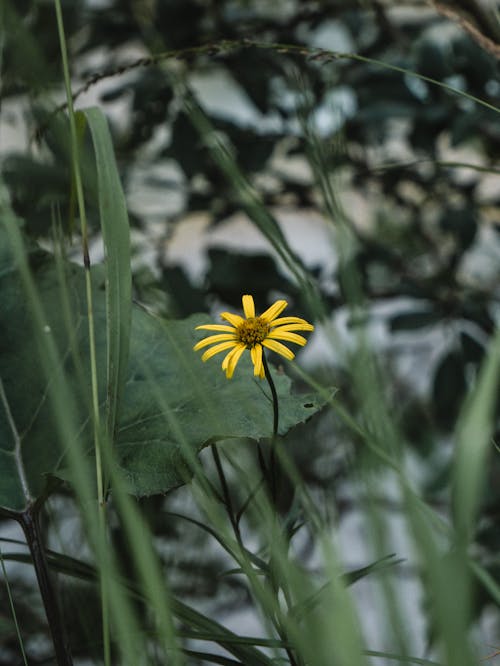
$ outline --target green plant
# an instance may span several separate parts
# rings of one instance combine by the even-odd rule
[[[393,662],[466,666],[477,663],[488,650],[472,633],[483,608],[497,611],[500,597],[496,551],[497,390],[500,356],[494,316],[495,284],[466,282],[461,272],[488,215],[479,187],[462,186],[454,176],[458,169],[496,175],[498,112],[492,82],[496,67],[489,51],[459,32],[441,60],[432,57],[440,44],[425,27],[399,26],[413,49],[387,53],[388,16],[374,3],[378,38],[346,54],[296,42],[298,25],[318,26],[329,17],[307,3],[279,19],[245,3],[224,3],[226,14],[214,4],[158,2],[149,8],[115,1],[113,13],[88,8],[88,32],[71,43],[81,57],[110,33],[119,45],[139,36],[151,54],[88,78],[85,90],[103,80],[118,81],[107,99],[123,95],[119,71],[134,75],[130,131],[112,131],[101,107],[74,110],[65,38],[78,36],[82,7],[54,2],[55,15],[42,3],[2,6],[2,20],[9,29],[5,51],[9,74],[2,87],[6,99],[20,82],[30,95],[40,154],[10,155],[3,160],[0,205],[0,504],[2,517],[22,524],[32,559],[12,540],[2,539],[1,562],[9,611],[0,629],[0,663],[50,661],[52,648],[38,650],[28,639],[40,629],[40,617],[23,603],[23,581],[10,580],[8,564],[15,561],[34,565],[58,664],[71,664],[78,656],[103,664],[236,664],[347,665]],[[152,159],[175,158],[184,174],[187,211],[207,210],[214,224],[240,209],[264,237],[274,256],[239,255],[213,247],[204,283],[195,285],[182,270],[159,261],[153,287],[167,296],[159,303],[131,267],[130,233],[147,221],[129,213],[121,182],[128,182],[140,147],[165,124],[172,138]],[[421,403],[371,346],[368,324],[380,300],[396,303],[387,318],[392,335],[442,326],[454,334],[435,365],[431,399]],[[215,63],[236,75],[259,110],[277,112],[285,121],[280,130],[266,135],[208,112],[195,94],[189,74]],[[306,265],[272,212],[287,193],[302,213],[319,206],[335,247],[336,263],[329,276]],[[312,330],[304,315],[327,335],[319,367],[306,372],[299,363],[277,368],[238,330],[270,307],[270,327],[285,301],[271,292],[279,290],[294,308],[279,331],[257,330],[258,343],[290,359],[274,338],[304,344],[294,330]],[[392,553],[391,520],[384,504],[393,501],[413,546],[430,654],[419,656],[399,598],[403,562]],[[373,650],[363,630],[364,610],[349,587],[362,579],[379,583],[385,650]],[[339,532],[352,503],[368,528],[362,566],[346,571]],[[356,88],[358,110],[322,136],[315,111],[328,104],[330,88]],[[259,619],[260,636],[230,630],[198,605],[203,594],[224,609],[250,608]],[[414,160],[373,162],[369,148],[384,153],[392,124],[405,118]],[[345,183],[365,196],[372,187],[384,195],[366,228],[343,198]],[[456,143],[473,142],[482,164],[445,161],[438,153],[446,128]],[[66,554],[65,529],[59,529],[60,548],[48,548],[63,522],[56,503],[77,517],[78,537],[89,555]],[[225,312],[231,327],[204,323],[217,298],[233,308],[248,291],[255,293],[256,306],[244,297],[245,320]],[[336,2],[340,24],[354,36],[360,23],[368,29],[371,14]],[[305,181],[279,171],[271,158],[281,150],[287,160],[299,155],[310,171]],[[216,363],[203,364],[195,351],[213,342],[227,345],[226,378]],[[57,78],[53,63],[63,63],[66,103],[49,105],[48,87]],[[176,34],[161,28],[186,7],[197,8],[197,20]],[[344,343],[332,316],[347,312],[352,342]],[[98,235],[104,240],[105,262],[91,263],[90,243]],[[225,336],[200,341],[194,329],[210,327]],[[412,455],[426,468],[421,481],[410,470]],[[271,79],[287,86],[282,99],[272,91]],[[453,439],[454,449],[439,456],[445,437]],[[316,554],[312,565],[301,550],[302,542]],[[252,20],[273,38],[261,42]],[[395,489],[395,501],[383,494],[386,482]],[[492,21],[477,21],[485,37]],[[280,185],[260,185],[265,174]],[[139,301],[154,300],[154,313]],[[57,572],[62,594],[54,592]],[[214,31],[200,39],[208,24]]]

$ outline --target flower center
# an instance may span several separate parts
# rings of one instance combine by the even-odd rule
[[[270,327],[265,321],[259,317],[255,317],[253,318],[248,318],[237,327],[236,333],[240,342],[246,345],[247,348],[251,348],[265,340],[269,333]]]

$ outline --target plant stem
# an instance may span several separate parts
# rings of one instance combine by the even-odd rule
[[[235,515],[229,489],[223,468],[216,444],[213,444],[211,448],[213,457],[216,467],[220,482],[225,507],[238,543],[242,546],[242,540],[238,521]]]
[[[238,526],[244,513],[260,488],[265,481],[263,476],[251,491],[241,507],[238,511],[236,515],[236,521]]]
[[[276,389],[265,354],[263,353],[262,357],[264,370],[271,392],[273,403],[273,433],[271,441],[271,446],[269,462],[269,467],[271,482],[271,494],[273,505],[276,505],[278,480],[278,472],[276,464],[276,444],[278,435],[279,419],[279,403]],[[281,638],[286,642],[286,632],[276,617],[275,626]],[[292,650],[286,647],[286,652],[289,659],[290,666],[297,666],[297,661]],[[288,598],[287,590],[283,587],[282,588],[286,598]]]
[[[66,637],[59,605],[49,571],[39,521],[39,504],[31,504],[26,510],[16,516],[24,532],[31,555],[50,630],[54,646],[57,666],[72,666],[73,663],[69,645]]]
[[[262,356],[263,365],[266,378],[270,387],[271,392],[273,401],[273,441],[277,436],[278,432],[279,418],[279,406],[277,392],[275,386],[274,381],[270,372],[269,366],[264,352]]]
[[[265,375],[271,391],[273,403],[273,434],[271,444],[269,463],[271,484],[271,497],[274,505],[276,503],[277,487],[276,449],[276,441],[278,433],[279,421],[279,406],[276,388],[266,358],[265,353],[263,353],[262,358]]]

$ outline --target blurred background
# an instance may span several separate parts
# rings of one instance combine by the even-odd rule
[[[108,116],[128,205],[132,232],[134,300],[165,318],[241,307],[241,294],[252,293],[260,311],[279,297],[288,300],[290,313],[314,320],[318,328],[297,360],[320,384],[338,387],[337,397],[355,419],[368,419],[362,386],[355,380],[366,338],[373,352],[377,392],[370,410],[387,409],[401,438],[407,471],[425,500],[446,517],[450,516],[450,466],[456,423],[465,397],[472,386],[498,320],[500,289],[500,152],[499,7],[494,1],[466,0],[445,3],[380,0],[68,0],[62,4],[77,108],[98,104]],[[334,413],[327,412],[291,433],[286,442],[314,497],[329,519],[347,571],[393,553],[400,562],[379,580],[361,580],[354,589],[368,643],[375,651],[393,648],[395,619],[379,610],[387,601],[386,586],[394,583],[414,654],[424,655],[433,642],[426,623],[417,562],[405,531],[401,498],[389,471],[374,468],[372,456]],[[24,221],[25,234],[48,248],[52,243],[54,210],[72,241],[68,251],[74,260],[82,261],[75,231],[60,56],[53,3],[46,0],[4,0],[0,8],[0,169],[15,212]],[[190,494],[182,488],[165,497],[142,500],[143,513],[155,532],[175,593],[213,614],[237,632],[259,633],[245,588],[229,577],[217,578],[222,556],[201,531],[162,518],[161,508],[186,510]],[[500,568],[500,467],[494,446],[476,537],[477,558],[497,581]],[[82,543],[69,496],[59,495],[49,505],[57,528],[48,535],[54,547],[79,555]],[[50,650],[24,566],[11,568],[26,626],[34,626],[33,656]],[[486,594],[478,591],[472,624],[486,657],[500,630],[498,610]],[[92,181],[88,180],[93,262],[103,259],[97,207],[92,208]],[[304,565],[314,570],[318,553],[311,534],[299,537],[296,546]],[[362,477],[369,464],[373,501],[384,516],[383,525],[370,520]],[[15,639],[2,611],[0,664],[8,664]],[[67,582],[67,604],[87,593],[88,604],[99,603],[88,590]],[[92,631],[75,621],[75,632]],[[243,458],[253,445],[241,444]],[[495,443],[500,443],[498,414]]]

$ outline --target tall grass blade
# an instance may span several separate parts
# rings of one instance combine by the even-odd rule
[[[489,353],[481,368],[477,382],[464,406],[457,428],[457,445],[454,466],[453,482],[455,523],[459,538],[465,547],[473,536],[478,508],[481,500],[488,453],[495,452],[492,441],[494,409],[497,403],[498,389],[500,374],[500,329],[491,342]]]
[[[0,565],[7,593],[11,615],[13,620],[20,649],[24,665],[28,666],[28,663],[23,640],[18,620],[10,585],[8,578],[3,554],[0,548]]]
[[[112,142],[107,122],[103,112],[97,108],[90,108],[76,113],[77,120],[81,113],[87,121],[92,138],[96,163],[100,219],[106,254],[107,354],[107,392],[106,409],[107,437],[111,443],[114,439],[117,417],[126,376],[129,351],[131,320],[131,279],[130,256],[130,235],[127,209],[114,155]]]

